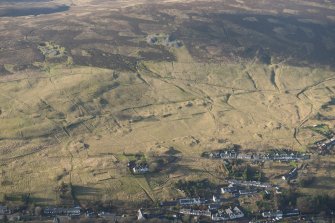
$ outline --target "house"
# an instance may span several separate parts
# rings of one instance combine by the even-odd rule
[[[231,150],[229,150],[221,151],[220,156],[221,159],[236,159],[237,157],[237,152],[233,149]]]
[[[250,195],[258,193],[259,192],[255,189],[249,189],[245,190],[239,190],[239,195],[242,196]]]
[[[141,174],[149,172],[149,167],[147,163],[137,163],[134,161],[130,161],[132,162],[129,162],[127,166],[128,166],[128,167],[131,171],[132,173],[137,174]]]
[[[10,214],[10,210],[5,206],[0,205],[0,215],[9,214]]]
[[[244,181],[234,180],[230,180],[229,183],[233,185],[248,187],[252,187],[267,188],[271,188],[272,186],[271,184],[259,182],[260,181]]]
[[[52,215],[50,216],[60,215],[64,213],[64,212],[63,208],[51,207],[47,207],[43,209],[43,214],[46,215]]]
[[[282,219],[283,217],[283,211],[279,210],[275,211],[270,211],[262,212],[262,216],[265,218],[271,218]]]
[[[139,209],[137,215],[137,217],[139,221],[143,220],[154,219],[164,219],[166,216],[159,210],[152,210],[145,212],[144,213],[143,209]]]
[[[241,153],[237,155],[237,159],[246,160],[252,160],[254,158],[252,154],[245,154]]]
[[[208,153],[207,152],[205,156],[208,156],[209,158],[218,159],[236,159],[238,155],[238,152],[234,149],[226,149],[228,150],[223,150],[213,151]]]
[[[235,209],[230,209],[230,208],[225,210],[231,220],[235,219],[242,218],[244,217],[244,213],[237,207],[233,208]]]
[[[206,200],[202,198],[185,198],[183,199],[179,199],[179,204],[183,206],[190,205],[198,205],[205,204],[206,202]]]
[[[137,215],[137,219],[140,220],[146,220],[147,218],[146,214],[144,213],[142,209],[139,209]]]
[[[43,213],[45,215],[53,216],[58,215],[76,216],[79,216],[81,212],[81,208],[78,206],[72,208],[54,207],[50,207],[44,208]]]
[[[220,158],[220,152],[210,152],[208,156],[211,158]]]
[[[330,138],[332,139],[324,139],[320,141],[315,143],[316,147],[319,151],[319,153],[323,154],[323,155],[329,152],[331,148],[335,145],[335,137]]]
[[[132,171],[135,175],[136,174],[146,173],[149,172],[149,167],[146,165],[139,165],[134,167],[133,166]]]
[[[229,193],[235,197],[237,197],[245,195],[249,195],[254,194],[259,192],[259,189],[257,189],[258,187],[262,189],[264,189],[273,187],[269,184],[261,183],[257,181],[245,181],[231,180],[229,181],[230,185],[229,186],[225,188],[221,188],[221,193],[224,194]]]
[[[229,193],[236,193],[238,192],[238,188],[232,183],[229,183],[231,184],[227,186],[229,187],[221,188],[221,192],[222,194]]]
[[[221,210],[220,210],[216,213],[211,215],[211,220],[214,221],[226,221],[230,219],[229,215],[228,214],[227,215],[225,211]]]
[[[323,143],[321,147],[325,149],[330,150],[334,145],[335,147],[335,137],[332,138],[328,140],[324,143]]]
[[[221,188],[221,193],[224,194],[233,194],[231,195],[238,194],[239,193],[239,189],[236,187],[231,188],[227,187],[229,188]]]
[[[275,150],[271,152],[272,153],[266,155],[267,158],[271,160],[278,161],[290,161],[297,160],[295,161],[304,160],[310,159],[310,155],[304,154],[306,153],[301,153],[285,149],[283,150]]]
[[[180,209],[179,213],[187,215],[203,216],[207,216],[209,217],[211,216],[211,212],[208,210],[202,210],[186,209]]]
[[[298,209],[295,209],[291,210],[284,210],[283,213],[283,217],[291,217],[300,215],[300,211]]]
[[[66,213],[68,214],[66,215],[73,216],[79,216],[81,212],[81,208],[78,206],[71,208],[67,208]]]
[[[244,213],[237,207],[232,208],[234,209],[229,208],[224,210],[220,210],[213,214],[211,216],[212,221],[224,221],[237,219],[242,218],[244,217]]]
[[[221,201],[220,197],[219,197],[215,195],[213,195],[212,200],[214,203],[219,203]]]

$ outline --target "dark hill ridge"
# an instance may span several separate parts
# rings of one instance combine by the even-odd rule
[[[44,14],[49,14],[67,11],[70,7],[66,5],[45,6],[40,7],[38,6],[34,7],[34,6],[27,7],[26,9],[23,4],[25,3],[21,3],[22,6],[9,6],[5,8],[0,8],[0,17],[9,17],[28,16],[34,16]]]
[[[173,3],[167,4],[153,3],[145,6],[138,6],[126,7],[119,11],[108,12],[108,10],[98,14],[94,13],[80,18],[80,22],[70,16],[60,21],[48,21],[48,25],[42,29],[29,29],[21,27],[26,38],[38,39],[42,42],[49,41],[55,41],[60,45],[65,47],[68,51],[79,48],[87,49],[92,48],[92,44],[100,44],[99,50],[104,51],[106,56],[98,54],[104,67],[109,67],[104,63],[110,61],[109,54],[111,49],[119,47],[126,48],[135,48],[139,51],[130,56],[142,60],[173,60],[173,56],[166,49],[149,46],[145,41],[146,36],[156,33],[162,33],[173,36],[182,41],[194,58],[198,58],[199,61],[230,61],[252,60],[256,57],[260,61],[266,64],[284,62],[288,64],[302,66],[335,66],[335,19],[335,13],[334,6],[319,2],[291,2],[287,3],[280,1],[276,4],[269,4],[269,1],[247,1],[243,7],[231,0],[212,2],[210,8],[206,1],[186,3]],[[36,15],[42,13],[51,13],[69,10],[69,6],[63,5],[49,6],[43,3],[40,7],[32,8],[0,8],[0,16]],[[86,28],[90,26],[91,33],[95,33],[95,36],[86,35],[82,40],[77,38]],[[128,57],[129,51],[113,53]],[[127,28],[118,26],[115,21],[127,24]],[[150,18],[140,18],[145,14]],[[83,65],[84,58],[78,60]],[[61,28],[53,29],[53,25]],[[134,33],[129,35],[122,32]],[[101,66],[94,62],[92,65]],[[184,15],[178,19],[178,15]],[[173,13],[169,16],[171,9]],[[100,20],[105,22],[99,24]]]
[[[204,22],[195,19],[184,22],[178,29],[176,33],[185,43],[190,51],[196,56],[204,58],[210,56],[210,54],[200,52],[192,46],[195,44],[205,47],[214,43],[218,47],[222,48],[222,55],[218,56],[232,55],[247,59],[251,59],[258,55],[260,51],[266,51],[269,56],[283,60],[287,60],[288,63],[305,66],[314,65],[320,65],[335,66],[335,47],[333,46],[335,39],[335,24],[330,22],[321,23],[319,24],[299,16],[281,16],[250,14],[211,14],[207,13],[196,15],[208,21]]]
[[[54,0],[0,0],[0,3],[12,4],[25,3],[40,3],[47,2],[51,2]]]

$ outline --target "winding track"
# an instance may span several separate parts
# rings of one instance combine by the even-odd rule
[[[314,105],[312,102],[305,93],[307,91],[311,90],[316,87],[320,85],[329,81],[335,80],[335,77],[330,77],[332,78],[327,78],[323,80],[317,82],[311,85],[307,86],[299,91],[296,95],[297,98],[305,103],[310,105],[310,111],[301,121],[298,125],[298,126],[294,128],[294,132],[293,136],[299,145],[302,145],[298,138],[297,138],[301,127],[311,118],[315,109],[314,110]],[[302,99],[301,95],[304,95],[307,100]]]

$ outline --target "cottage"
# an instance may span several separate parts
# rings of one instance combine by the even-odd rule
[[[214,203],[218,203],[222,201],[221,200],[220,197],[219,197],[215,195],[213,195],[212,200]]]
[[[229,215],[224,211],[222,210],[220,210],[216,213],[211,215],[212,222],[213,221],[226,221],[230,219]]]
[[[224,221],[237,219],[242,218],[244,217],[244,213],[237,207],[232,208],[234,209],[229,208],[224,210],[220,210],[213,214],[211,216],[212,221]]]
[[[209,154],[204,156],[206,156],[210,157],[208,158],[219,159],[236,159],[238,155],[238,152],[234,149],[230,149],[226,150],[223,150],[213,151],[205,154]]]
[[[66,213],[67,215],[72,216],[79,216],[81,212],[81,208],[78,206],[71,208],[67,208]]]
[[[333,138],[327,140],[327,139],[321,141],[317,143],[316,144],[317,148],[318,148],[320,153],[324,154],[329,152],[335,145],[335,137],[331,137]]]
[[[239,195],[242,196],[250,195],[258,193],[259,192],[255,189],[250,189],[246,190],[239,190]]]
[[[179,199],[179,204],[183,206],[190,205],[198,205],[205,204],[206,202],[206,200],[202,198],[185,198],[183,199]]]
[[[283,217],[289,217],[296,216],[300,215],[300,211],[298,209],[294,209],[292,210],[284,210],[283,213]]]
[[[253,159],[253,155],[251,154],[245,154],[241,153],[237,155],[237,159],[246,160],[252,160]]]
[[[145,212],[141,209],[139,209],[137,214],[138,220],[142,220],[155,219],[161,219],[165,218],[165,215],[161,212],[159,211],[161,210],[153,210],[146,212]]]
[[[249,187],[253,187],[266,188],[271,188],[272,186],[271,184],[259,182],[260,181],[244,181],[234,180],[230,180],[229,183],[233,185]]]
[[[279,210],[275,211],[270,211],[262,212],[262,216],[265,218],[271,218],[282,219],[283,217],[283,212]]]
[[[137,215],[138,220],[146,220],[147,219],[146,214],[145,215],[142,209],[139,209]]]
[[[210,154],[209,152],[209,157],[212,158],[220,158],[220,152],[211,152]]]
[[[236,193],[238,192],[238,188],[232,183],[229,183],[231,184],[227,186],[229,187],[221,188],[221,192],[222,194],[229,193]]]
[[[220,157],[223,159],[236,159],[237,157],[237,152],[234,150],[225,150],[227,151],[223,151],[220,153]]]
[[[202,210],[186,209],[180,209],[179,213],[189,215],[202,216],[206,216],[210,217],[211,216],[211,212],[208,210]]]
[[[149,167],[147,163],[137,163],[134,161],[132,161],[128,163],[128,167],[131,171],[132,173],[137,174],[141,174],[149,172]]]
[[[145,173],[149,172],[149,169],[147,165],[138,165],[140,166],[136,166],[132,168],[133,173],[137,174],[140,173]]]
[[[231,220],[235,219],[242,218],[244,217],[244,213],[237,207],[235,207],[235,208],[231,210],[230,208],[225,210],[226,212],[229,216]]]
[[[47,207],[43,209],[43,210],[44,215],[49,215],[53,216],[56,215],[60,215],[64,213],[64,209],[63,208],[51,207]]]
[[[309,155],[302,153],[297,152],[288,150],[282,150],[280,151],[276,150],[269,154],[268,153],[268,158],[275,161],[290,161],[294,160],[298,161],[301,160],[305,160],[310,159],[310,155]]]
[[[81,208],[78,206],[71,208],[53,207],[48,207],[43,210],[44,215],[49,215],[53,216],[58,215],[77,216],[79,216],[81,212]]]

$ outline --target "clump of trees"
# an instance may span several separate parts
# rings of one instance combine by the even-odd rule
[[[256,201],[256,204],[259,210],[269,210],[274,209],[273,202],[272,202],[268,200],[258,200],[260,201]]]
[[[276,195],[274,200],[276,208],[284,210],[290,208],[298,208],[302,213],[321,214],[329,214],[335,211],[335,197],[330,196],[326,194],[308,195],[303,195],[299,193],[293,189],[288,190],[279,195]],[[266,209],[270,205],[268,201],[272,200],[272,195],[266,196],[268,195],[264,195],[263,200],[258,202],[257,205],[260,209]]]
[[[264,181],[264,176],[262,172],[258,167],[254,167],[247,164],[240,160],[232,160],[234,161],[224,163],[224,169],[227,173],[228,171],[228,176],[232,178],[237,179],[249,181],[254,181],[252,180],[259,181]]]
[[[206,197],[211,194],[214,193],[212,192],[217,190],[217,185],[211,182],[206,179],[198,181],[188,181],[180,180],[175,184],[175,188],[176,188],[183,191],[188,197]]]
[[[286,209],[290,207],[292,207],[290,208],[296,207],[298,196],[299,198],[299,193],[295,190],[293,189],[291,189],[287,191],[282,191],[284,192],[276,197],[276,201],[278,209]]]
[[[322,195],[318,195],[310,196],[312,195],[306,196],[302,196],[298,198],[297,199],[297,206],[300,211],[304,213],[323,213],[328,214],[335,210],[335,197],[330,197],[329,195],[323,194]]]
[[[71,184],[67,184],[63,182],[61,182],[61,184],[55,187],[54,190],[56,192],[57,196],[58,200],[59,198],[60,203],[64,204],[69,203],[74,200],[72,194],[73,196],[72,186]]]

